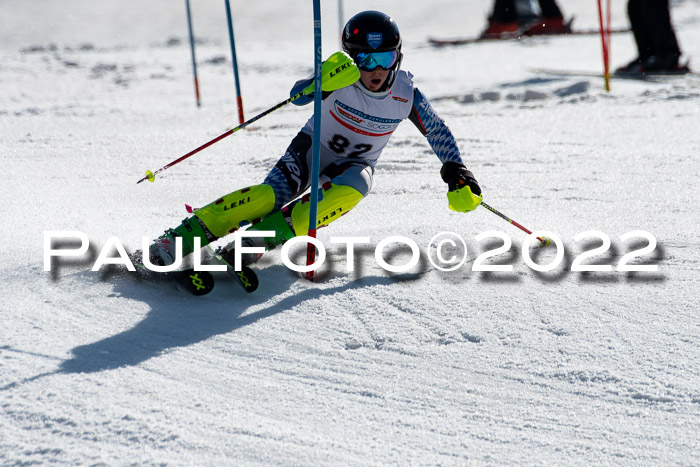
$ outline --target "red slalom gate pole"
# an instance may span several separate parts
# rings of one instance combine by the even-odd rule
[[[607,27],[606,34],[608,54],[609,60],[611,57],[611,36],[612,32],[611,23],[611,0],[607,0]]]
[[[610,82],[609,59],[609,42],[610,36],[609,31],[609,27],[607,29],[607,34],[603,16],[602,0],[597,0],[599,21],[600,33],[601,37],[604,68],[605,90],[609,92],[610,90]],[[609,24],[610,8],[610,4],[608,1],[608,26]]]

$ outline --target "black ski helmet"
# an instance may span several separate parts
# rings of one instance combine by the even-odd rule
[[[342,42],[343,50],[349,54],[354,59],[358,53],[366,53],[392,51],[396,51],[398,55],[396,62],[391,68],[385,84],[378,92],[383,92],[391,88],[398,72],[402,57],[401,51],[402,41],[398,27],[393,19],[382,12],[369,10],[361,12],[352,17],[346,24],[343,31]]]

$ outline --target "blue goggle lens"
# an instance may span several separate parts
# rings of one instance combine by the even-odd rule
[[[396,62],[398,57],[398,51],[386,51],[388,52],[358,53],[355,57],[355,61],[359,69],[366,71],[372,71],[379,67],[381,67],[386,70],[392,68]]]

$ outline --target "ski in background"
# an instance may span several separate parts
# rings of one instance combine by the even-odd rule
[[[700,73],[689,71],[681,71],[677,72],[656,72],[632,73],[614,72],[609,75],[611,79],[619,79],[634,80],[654,82],[667,82],[670,80],[679,79],[685,77],[691,77],[696,78],[700,77]],[[564,76],[581,77],[600,78],[604,78],[604,73],[598,72],[573,70],[557,69],[536,68],[529,71],[538,74],[546,74],[556,76]]]
[[[544,37],[548,38],[555,37],[562,37],[582,35],[597,35],[601,33],[598,29],[593,29],[589,30],[573,30],[569,32],[561,33],[535,34],[526,34],[523,30],[512,33],[505,33],[500,36],[495,38],[491,37],[479,37],[446,38],[428,37],[429,44],[435,47],[439,47],[463,45],[486,42],[496,42],[506,40],[516,40],[538,38]],[[609,31],[613,34],[630,32],[630,28],[622,28]],[[568,24],[570,26],[574,19],[571,19]]]

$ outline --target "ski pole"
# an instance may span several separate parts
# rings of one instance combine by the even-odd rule
[[[518,223],[509,218],[494,208],[482,201],[480,205],[497,215],[528,234],[532,234],[532,231],[531,231]],[[535,237],[541,242],[541,246],[546,246],[551,244],[551,240],[547,237]]]
[[[155,176],[161,172],[181,162],[195,154],[243,128],[289,103],[299,98],[304,95],[304,91],[299,93],[259,114],[240,125],[234,128],[229,130],[204,144],[191,151],[177,159],[167,164],[154,172],[147,171],[145,176],[138,181],[137,184],[147,180],[151,182],[155,182]]]
[[[360,73],[354,61],[350,56],[343,52],[336,52],[324,62],[322,81],[322,90],[328,92],[336,90],[350,85],[354,83],[359,79]],[[154,183],[157,174],[179,163],[195,154],[267,115],[296,100],[303,96],[313,93],[315,84],[313,82],[300,92],[293,96],[268,109],[236,127],[231,129],[155,171],[146,170],[146,175],[137,182],[138,184],[146,180]]]

